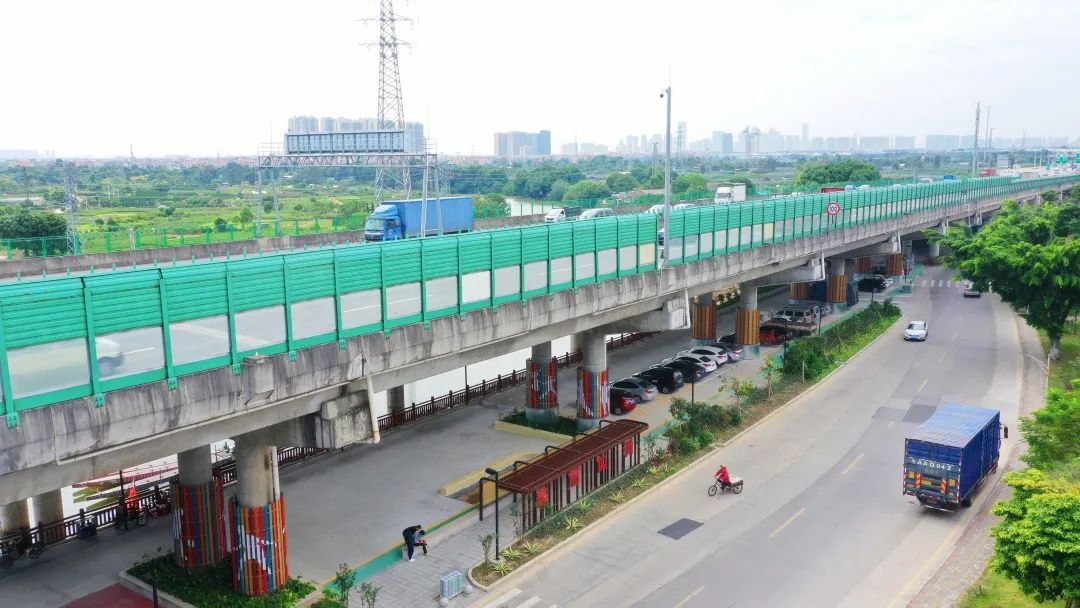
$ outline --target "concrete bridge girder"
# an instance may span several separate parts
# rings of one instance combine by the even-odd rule
[[[753,287],[763,287],[786,284],[819,281],[825,279],[825,270],[824,257],[811,257],[804,265],[777,272],[773,274],[743,283],[744,286]]]
[[[626,319],[614,322],[604,327],[606,333],[612,334],[621,333],[650,332],[686,329],[690,326],[690,318],[688,306],[688,297],[667,300],[660,309]]]
[[[875,245],[892,234],[940,224],[947,210],[934,209],[903,217],[853,226],[684,264],[490,308],[431,320],[429,327],[417,324],[347,339],[342,350],[336,342],[300,350],[292,362],[287,355],[274,355],[258,366],[246,365],[238,376],[228,367],[178,378],[177,388],[171,391],[164,380],[106,394],[106,405],[98,408],[89,397],[20,412],[21,424],[13,429],[0,424],[0,505],[133,465],[321,411],[324,403],[342,396],[341,387],[360,380],[372,392],[398,386],[555,339],[662,309],[669,300],[684,299],[799,267],[829,251],[844,251]],[[981,208],[999,207],[1000,201],[987,200]],[[267,393],[267,375],[273,378],[271,393]]]

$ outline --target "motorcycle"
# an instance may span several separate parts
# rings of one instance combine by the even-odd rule
[[[6,569],[11,568],[14,564],[15,560],[21,557],[28,557],[31,559],[35,559],[39,558],[43,550],[43,546],[39,543],[33,543],[30,539],[28,534],[19,541],[10,540],[0,544],[0,568]]]
[[[739,494],[742,492],[744,485],[744,481],[738,477],[732,477],[730,485],[723,484],[718,480],[714,480],[713,484],[709,486],[707,491],[709,496],[714,496],[718,493],[728,492],[729,491],[734,494]]]

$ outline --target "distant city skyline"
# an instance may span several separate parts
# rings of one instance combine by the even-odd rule
[[[551,129],[553,149],[576,140],[614,147],[629,134],[638,135],[638,149],[650,153],[639,135],[664,132],[665,105],[658,92],[670,83],[674,125],[688,123],[684,148],[712,137],[712,131],[739,133],[747,124],[783,135],[783,146],[831,137],[972,133],[975,102],[991,106],[995,138],[1021,139],[1024,133],[1073,139],[1080,134],[1080,117],[1074,107],[1078,61],[1073,28],[1046,25],[1074,23],[1076,8],[1068,3],[1041,3],[1036,11],[1026,4],[1006,2],[871,5],[853,0],[809,4],[785,0],[709,3],[674,0],[662,10],[605,0],[584,3],[556,0],[540,5],[473,0],[466,14],[454,3],[421,2],[396,7],[417,23],[401,25],[400,35],[413,45],[400,56],[405,119],[425,124],[425,135],[448,154],[489,154],[495,131]],[[378,29],[355,20],[374,15],[378,7],[349,0],[323,0],[314,11],[281,5],[191,0],[167,15],[168,27],[147,27],[165,16],[164,8],[128,0],[107,3],[65,3],[60,19],[53,3],[16,2],[4,8],[8,27],[0,41],[0,55],[19,58],[5,65],[9,90],[0,119],[0,149],[55,150],[57,156],[126,156],[130,144],[138,155],[251,155],[261,143],[280,141],[290,116],[375,116],[378,55],[362,46],[376,39]],[[720,30],[725,47],[756,50],[724,69],[720,79],[710,42]],[[614,57],[610,42],[628,32],[649,32],[639,43],[620,45]],[[504,26],[510,22],[536,37],[522,45]],[[821,44],[807,44],[809,32],[844,32]],[[82,65],[111,66],[106,71],[73,67],[72,56]],[[585,62],[597,69],[553,71]],[[273,61],[250,61],[252,57],[273,56]]]

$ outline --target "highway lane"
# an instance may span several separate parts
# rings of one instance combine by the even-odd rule
[[[1019,398],[1020,346],[1012,313],[991,294],[979,299],[962,299],[959,285],[948,285],[948,271],[936,270],[924,279],[935,281],[901,302],[906,319],[928,320],[931,332],[927,343],[903,343],[900,323],[852,363],[800,400],[695,469],[576,542],[554,560],[514,583],[522,598],[536,597],[563,606],[632,605],[644,607],[787,606],[901,606],[946,554],[974,510],[947,514],[920,508],[900,493],[903,437],[945,401],[998,407],[1006,423],[1014,426]],[[748,481],[743,495],[708,498],[705,493],[710,475],[721,462]],[[703,524],[677,540],[660,535],[657,530],[684,518]]]

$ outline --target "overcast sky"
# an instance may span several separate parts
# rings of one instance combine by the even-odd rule
[[[397,11],[418,21],[400,26],[399,37],[414,44],[400,57],[406,118],[426,123],[441,152],[491,154],[494,131],[550,129],[553,147],[575,139],[612,145],[624,135],[663,132],[664,106],[657,93],[670,81],[674,91],[674,121],[687,121],[690,141],[708,137],[713,130],[737,131],[747,124],[793,134],[808,122],[811,136],[912,134],[972,132],[974,102],[990,103],[996,137],[1080,135],[1080,4],[1071,1],[1015,0],[872,2],[865,0],[770,1],[604,0],[415,0],[396,2]],[[310,0],[303,2],[257,2],[244,0],[118,1],[19,0],[3,3],[0,42],[4,88],[0,101],[0,148],[53,149],[60,155],[126,155],[132,143],[136,155],[189,154],[253,154],[258,143],[280,140],[290,115],[371,116],[375,115],[378,53],[360,45],[377,38],[377,26],[357,21],[378,14],[375,0]]]

